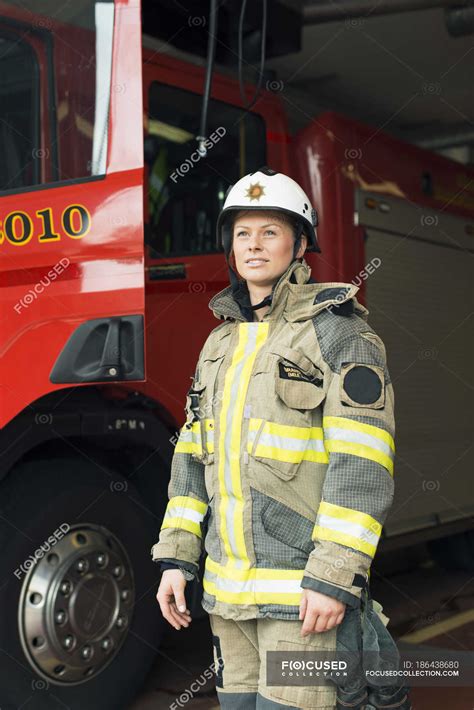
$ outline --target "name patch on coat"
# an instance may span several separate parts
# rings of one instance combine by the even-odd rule
[[[279,362],[279,374],[280,378],[284,379],[309,382],[317,386],[321,386],[323,384],[323,380],[315,376],[311,377],[307,375],[295,366],[283,362]]]

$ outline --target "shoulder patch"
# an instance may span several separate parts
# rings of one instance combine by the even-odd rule
[[[384,407],[385,401],[385,380],[384,369],[376,365],[353,362],[350,363],[344,362],[341,367],[340,388],[340,401],[347,406],[360,407],[366,407],[376,409],[380,409]]]

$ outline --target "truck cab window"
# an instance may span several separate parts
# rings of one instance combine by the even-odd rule
[[[207,156],[201,159],[197,152],[198,144],[195,137],[199,132],[202,96],[182,89],[155,82],[150,86],[148,128],[145,138],[145,160],[148,176],[148,213],[145,217],[146,224],[145,233],[152,258],[209,253],[216,252],[215,225],[228,187],[242,176],[266,163],[265,123],[260,115],[246,113],[232,105],[216,100],[210,100],[208,109]]]
[[[36,0],[4,0],[0,9],[0,148],[2,156],[0,163],[0,191],[14,191],[26,188],[105,175],[108,142],[109,102],[110,98],[114,12],[114,0],[77,0],[73,3],[56,0],[41,3]]]
[[[37,184],[39,180],[40,170],[40,155],[33,148],[39,144],[38,66],[34,53],[28,44],[18,40],[16,36],[8,36],[4,33],[0,33],[0,144],[2,148],[2,159],[0,163],[0,191]]]

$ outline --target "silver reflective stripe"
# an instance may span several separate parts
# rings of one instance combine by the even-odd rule
[[[356,523],[319,513],[317,516],[316,524],[323,528],[333,530],[347,534],[364,541],[368,542],[376,547],[379,539],[379,535]]]
[[[164,519],[168,518],[177,517],[186,519],[194,522],[199,523],[204,519],[205,514],[197,511],[191,508],[183,506],[172,506],[167,509],[165,514]]]
[[[179,441],[187,443],[200,443],[201,437],[199,428],[192,429],[188,429],[185,427],[183,427],[179,435]]]
[[[238,581],[222,578],[211,572],[205,569],[205,578],[210,582],[214,583],[216,587],[225,592],[236,593],[248,592],[289,593],[300,593],[302,589],[299,580],[263,580],[251,579],[243,581]],[[303,576],[303,570],[300,575]]]
[[[233,426],[237,426],[241,432],[241,421],[233,421],[236,414],[235,409],[232,404],[227,407],[225,423],[223,446],[219,453],[224,456],[224,481],[229,503],[225,507],[225,523],[230,547],[235,560],[235,567],[242,567],[245,561],[241,559],[235,533],[234,522],[236,503],[236,496],[238,492],[234,490],[231,471],[230,453],[232,449]],[[230,389],[230,403],[236,402],[239,390],[242,385],[242,372],[249,357],[255,354],[259,323],[247,323],[246,334],[247,338],[243,355],[240,361],[236,364]]]
[[[344,441],[354,443],[361,444],[380,451],[393,460],[394,456],[394,453],[390,446],[381,439],[366,433],[349,429],[332,427],[323,428],[326,439]]]
[[[279,435],[267,433],[263,429],[258,442],[258,446],[262,445],[276,448],[303,452],[307,450],[311,450],[321,452],[325,451],[323,439],[315,439],[311,438],[307,439],[284,437]],[[249,435],[252,442],[254,441],[257,432],[251,431]]]

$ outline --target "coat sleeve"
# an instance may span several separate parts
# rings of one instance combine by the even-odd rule
[[[205,484],[204,465],[199,458],[201,451],[201,437],[198,397],[194,389],[195,384],[199,379],[199,371],[204,351],[204,347],[199,358],[192,384],[186,396],[186,421],[179,433],[172,460],[170,481],[168,488],[168,501],[157,542],[151,548],[152,560],[175,563],[181,570],[188,581],[198,575],[200,555],[202,551],[203,523],[208,507],[208,497]]]
[[[393,500],[393,473],[395,424],[394,417],[394,392],[387,367],[385,347],[377,334],[368,325],[366,329],[359,329],[333,342],[331,349],[324,353],[326,398],[323,403],[323,426],[324,446],[328,456],[328,465],[313,533],[314,548],[309,557],[301,586],[334,597],[353,607],[360,606],[361,588],[368,577],[369,569],[376,550],[384,522]]]

